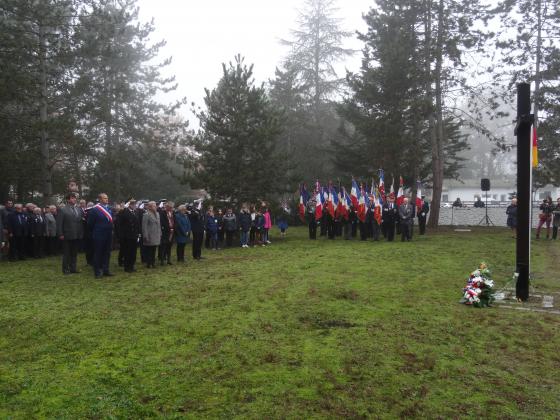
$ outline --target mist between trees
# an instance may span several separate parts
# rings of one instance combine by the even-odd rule
[[[251,57],[224,57],[223,76],[215,87],[206,87],[205,107],[194,110],[201,128],[191,131],[181,110],[187,99],[165,105],[155,99],[158,93],[177,89],[174,78],[163,78],[161,71],[172,59],[159,56],[165,41],[153,40],[154,23],[139,22],[136,0],[0,0],[0,196],[49,202],[65,190],[69,178],[77,181],[86,197],[103,190],[118,201],[129,196],[189,200],[193,189],[205,189],[215,201],[238,203],[291,198],[301,182],[339,180],[348,185],[351,176],[368,181],[383,167],[387,178],[402,176],[414,195],[417,179],[432,190],[431,225],[437,224],[443,178],[501,176],[514,173],[512,154],[515,83],[522,81],[534,83],[534,111],[537,116],[540,164],[535,175],[536,184],[560,183],[560,48],[560,3],[550,0],[504,0],[498,3],[478,0],[376,0],[364,17],[368,29],[358,35],[344,26],[335,0],[303,0],[299,17],[283,42],[288,48],[287,56],[279,57],[276,76],[262,85],[253,80]],[[337,74],[334,66],[353,54],[361,54],[362,66],[356,73]],[[344,49],[344,40],[356,35],[362,43],[362,51]]]

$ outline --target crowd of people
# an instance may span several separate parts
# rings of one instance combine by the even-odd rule
[[[316,217],[317,200],[313,197],[307,202],[306,210],[310,239],[316,239],[318,227],[322,236],[326,236],[330,239],[334,239],[339,236],[347,240],[357,237],[359,231],[360,240],[365,241],[370,238],[374,241],[378,241],[383,237],[388,241],[393,241],[395,237],[395,232],[401,236],[401,241],[412,241],[414,219],[418,218],[419,234],[425,235],[427,216],[430,210],[429,203],[422,196],[422,205],[417,207],[409,202],[409,198],[405,196],[399,206],[396,202],[394,193],[390,193],[379,214],[376,214],[375,201],[371,200],[363,215],[359,218],[359,210],[351,205],[347,214],[341,215],[337,212],[331,213],[323,210],[320,218]]]
[[[13,261],[62,254],[62,272],[66,275],[78,273],[77,258],[79,252],[85,253],[86,263],[92,266],[96,278],[113,275],[109,268],[110,255],[113,250],[118,250],[118,264],[127,272],[135,272],[138,255],[147,268],[156,268],[156,263],[172,265],[172,248],[175,243],[176,262],[185,263],[185,249],[188,242],[192,243],[192,258],[199,261],[202,257],[202,248],[205,241],[207,249],[216,250],[222,247],[240,246],[244,248],[270,245],[269,231],[272,227],[272,217],[266,202],[258,206],[243,206],[238,213],[234,213],[232,207],[225,210],[208,207],[203,214],[200,203],[185,204],[175,207],[174,203],[166,200],[138,202],[132,197],[126,203],[109,205],[109,197],[101,193],[96,204],[77,199],[77,194],[69,193],[65,198],[64,205],[41,208],[31,203],[24,205],[8,201],[5,207],[0,209],[0,238],[3,250],[7,244],[9,261]],[[287,218],[280,215],[278,223],[282,236],[287,230]]]
[[[259,205],[243,205],[236,213],[232,207],[224,210],[209,207],[203,212],[201,202],[176,206],[168,200],[138,202],[132,198],[125,203],[110,205],[107,194],[99,194],[97,204],[78,199],[75,193],[68,193],[64,205],[41,208],[31,203],[24,205],[7,201],[5,206],[0,208],[0,240],[2,246],[1,259],[6,249],[9,260],[13,261],[62,254],[62,272],[66,275],[78,273],[77,258],[79,252],[83,252],[88,265],[92,266],[96,278],[114,275],[108,267],[112,250],[118,250],[118,264],[127,272],[135,272],[138,255],[146,267],[152,269],[159,265],[172,264],[172,246],[175,245],[176,262],[184,264],[186,244],[192,243],[192,260],[201,260],[203,246],[210,250],[238,246],[245,248],[271,245],[269,234],[272,224],[272,215],[266,203]],[[332,240],[338,238],[368,240],[378,241],[382,238],[393,242],[396,234],[401,236],[401,241],[412,241],[414,220],[418,218],[419,234],[425,235],[427,216],[430,210],[429,203],[422,196],[421,205],[412,205],[406,196],[399,205],[395,201],[395,195],[390,193],[381,209],[376,209],[373,200],[362,215],[352,205],[344,215],[323,210],[318,218],[317,203],[314,198],[309,199],[305,207],[305,216],[311,240],[315,240],[318,234]],[[556,240],[560,223],[560,197],[555,205],[549,196],[541,204],[536,236],[539,240],[543,226],[548,230],[546,236]],[[517,225],[517,198],[507,209],[507,225],[515,232]],[[288,218],[287,211],[279,216],[277,222],[283,236],[287,232]]]

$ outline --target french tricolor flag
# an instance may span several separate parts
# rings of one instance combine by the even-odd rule
[[[400,176],[399,185],[399,190],[398,190],[396,202],[397,206],[403,205],[402,204],[404,200],[404,181],[402,177],[403,176]]]
[[[305,187],[305,184],[301,184],[300,189],[299,215],[302,222],[306,221],[305,220],[305,211],[306,207],[309,197],[309,195]]]
[[[316,183],[316,192],[315,190],[316,198],[316,205],[315,216],[316,220],[320,220],[322,216],[323,208],[323,196],[321,188],[321,187],[318,180]]]
[[[385,198],[385,188],[384,177],[384,173],[383,169],[380,169],[379,172],[379,179],[380,177],[379,184],[379,191],[380,197],[384,202]]]
[[[421,196],[422,197],[421,187],[422,185],[421,181],[417,181],[417,186],[416,201],[416,205],[417,209],[421,209],[423,204],[422,200]]]
[[[350,196],[353,207],[356,209],[358,208],[360,197],[360,191],[357,183],[355,179],[352,179],[352,184]]]

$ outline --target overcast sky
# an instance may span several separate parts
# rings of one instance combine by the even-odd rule
[[[260,83],[273,77],[275,68],[287,52],[287,48],[281,45],[279,41],[290,37],[290,29],[296,28],[297,11],[303,7],[303,0],[139,0],[141,21],[147,21],[154,17],[156,30],[153,35],[153,40],[166,39],[167,45],[161,50],[162,58],[172,56],[174,60],[167,71],[176,76],[179,86],[178,91],[167,99],[173,99],[186,96],[188,101],[203,105],[204,88],[214,88],[222,74],[221,63],[232,61],[237,53],[245,56],[247,64],[254,63],[254,78]],[[374,0],[339,0],[338,17],[343,18],[343,29],[350,31],[364,31],[366,26],[361,16],[374,4]],[[344,75],[345,68],[355,71],[359,68],[361,54],[359,52],[340,65],[340,76]],[[360,50],[362,46],[355,36],[348,40],[346,47]],[[196,126],[191,113],[185,110],[185,116]]]

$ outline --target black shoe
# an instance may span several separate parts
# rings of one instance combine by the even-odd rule
[[[101,279],[102,278],[102,274],[96,274],[95,277],[95,279]]]
[[[78,274],[82,273],[78,270],[74,270],[74,271],[69,272],[72,274]]]
[[[173,265],[171,261],[167,261],[167,265]]]
[[[114,274],[109,272],[105,272],[107,273],[103,273],[103,276],[110,277],[114,276]]]

